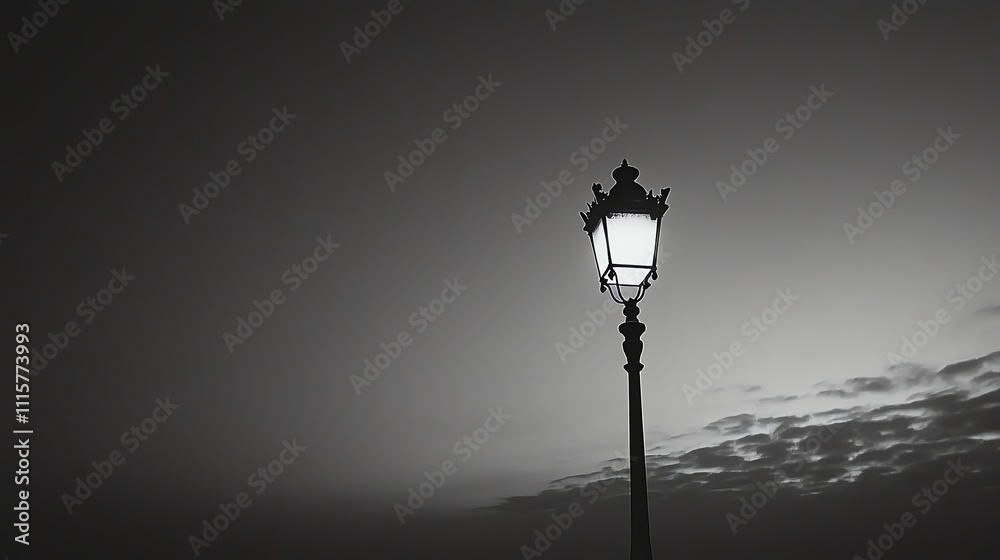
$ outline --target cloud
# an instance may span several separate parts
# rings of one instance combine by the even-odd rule
[[[795,400],[801,397],[794,396],[782,395],[776,395],[778,396],[767,397],[759,399],[759,402],[764,402],[768,403],[777,402],[787,402]]]
[[[972,381],[973,383],[982,385],[993,384],[1000,384],[1000,371],[990,371],[981,374],[975,377]]]
[[[821,391],[816,395],[821,396],[828,396],[846,398],[851,398],[857,395],[852,391],[844,389],[829,389]]]
[[[893,381],[886,377],[860,377],[846,380],[846,384],[852,386],[856,393],[869,392],[886,392],[890,391],[894,388]]]
[[[756,417],[752,414],[741,414],[723,418],[712,423],[706,426],[706,430],[718,432],[725,434],[733,434],[746,433],[752,426],[756,424]]]
[[[917,364],[901,364],[890,367],[885,376],[871,377],[855,377],[839,383],[821,382],[814,386],[823,389],[815,395],[821,397],[854,398],[867,393],[889,393],[924,386],[931,386],[938,382],[953,383],[956,378],[972,375],[980,372],[985,367],[995,362],[1000,363],[1000,352],[995,352],[981,357],[962,361],[946,366],[937,371]],[[779,401],[773,398],[769,402]]]
[[[977,373],[982,368],[994,362],[1000,362],[1000,350],[978,358],[958,362],[947,366],[939,370],[938,375],[947,379]]]

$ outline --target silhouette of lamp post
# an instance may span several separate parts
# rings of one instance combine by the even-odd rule
[[[646,326],[637,319],[639,312],[638,303],[657,276],[656,265],[661,218],[668,208],[666,201],[670,188],[663,188],[658,196],[635,182],[640,172],[623,159],[622,164],[612,174],[616,182],[607,194],[598,182],[592,186],[596,201],[588,204],[588,212],[581,214],[592,243],[600,281],[600,292],[610,291],[613,300],[624,305],[625,321],[618,327],[624,338],[623,347],[627,361],[624,367],[628,374],[631,532],[630,560],[649,560],[653,558],[650,537],[640,375],[643,365],[639,362],[643,344],[640,338]],[[624,296],[633,289],[632,298]]]

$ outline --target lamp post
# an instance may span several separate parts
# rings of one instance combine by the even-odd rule
[[[670,188],[663,188],[658,196],[635,182],[640,172],[623,159],[621,166],[612,172],[616,183],[606,194],[598,182],[592,186],[596,200],[588,205],[588,212],[581,214],[592,243],[600,281],[600,292],[610,291],[613,300],[624,305],[625,321],[618,327],[624,338],[623,347],[627,361],[623,368],[628,372],[631,535],[630,560],[653,560],[650,536],[640,374],[643,367],[640,361],[643,344],[640,338],[646,326],[638,320],[638,303],[657,276],[656,263],[661,218],[668,208],[666,201]],[[635,290],[631,297],[625,298],[622,288]]]

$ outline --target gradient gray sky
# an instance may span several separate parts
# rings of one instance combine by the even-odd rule
[[[111,269],[124,266],[138,278],[37,377],[39,419],[58,447],[38,452],[46,515],[81,535],[138,497],[172,511],[161,549],[190,553],[184,538],[288,439],[297,438],[309,451],[259,501],[280,518],[282,502],[357,513],[391,534],[401,529],[392,508],[475,431],[498,406],[511,416],[413,518],[490,506],[553,488],[552,481],[596,472],[627,445],[627,402],[619,308],[565,363],[556,350],[604,301],[579,214],[592,198],[591,183],[612,186],[611,171],[627,156],[647,190],[672,187],[659,250],[670,254],[642,304],[645,421],[649,453],[678,454],[717,444],[727,436],[704,428],[723,418],[752,413],[758,419],[906,402],[917,390],[986,390],[969,378],[899,382],[887,357],[941,308],[949,319],[911,361],[931,371],[1000,350],[1000,275],[959,310],[949,291],[973,278],[998,249],[996,37],[985,2],[928,2],[885,41],[876,21],[891,15],[892,2],[772,3],[754,0],[741,12],[739,2],[585,3],[552,30],[544,13],[559,3],[410,3],[348,64],[340,48],[382,3],[239,5],[220,22],[209,4],[162,7],[68,5],[13,57],[16,137],[26,157],[12,161],[1,247],[11,265],[14,320],[30,320],[40,339],[76,318],[75,306],[107,284]],[[67,518],[58,497],[101,456],[118,446],[118,436],[167,394],[184,407],[77,515]],[[61,183],[50,164],[110,112],[108,105],[158,63],[171,75]],[[285,106],[296,117],[201,213],[185,223],[177,208],[238,153],[239,143]],[[735,341],[749,342],[742,325],[772,305],[778,289],[801,297],[693,404],[681,390]],[[286,289],[287,301],[231,355],[221,337],[274,288]],[[404,329],[414,342],[358,396],[349,379]],[[383,176],[438,126],[448,137],[393,193]],[[728,7],[736,17],[681,73],[670,56]],[[319,235],[341,245],[294,293],[282,282],[285,271],[312,253]],[[780,147],[742,187],[723,198],[717,185],[770,137]],[[850,239],[843,229],[899,178],[908,190],[862,234]],[[520,232],[510,218],[566,169],[574,181]],[[421,333],[409,318],[455,278],[468,287]],[[481,75],[501,84],[453,131],[444,112],[476,90]],[[918,179],[904,165],[949,128],[959,136]],[[834,93],[788,138],[775,126],[809,100],[814,86]],[[602,134],[608,119],[628,125],[584,170],[575,152]],[[819,392],[854,386],[848,379],[885,377],[895,380],[888,391]],[[8,14],[9,30],[37,8],[25,2]]]

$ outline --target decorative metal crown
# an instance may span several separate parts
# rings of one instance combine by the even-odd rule
[[[612,174],[616,182],[608,193],[604,192],[600,183],[594,183],[592,189],[595,195],[595,201],[588,204],[588,211],[579,213],[585,223],[584,230],[591,233],[595,230],[601,219],[611,213],[639,213],[648,214],[653,218],[660,218],[669,207],[666,203],[666,199],[670,191],[669,187],[661,189],[660,194],[656,196],[636,182],[639,173],[638,169],[629,165],[627,159],[623,159],[620,167],[615,169]]]

